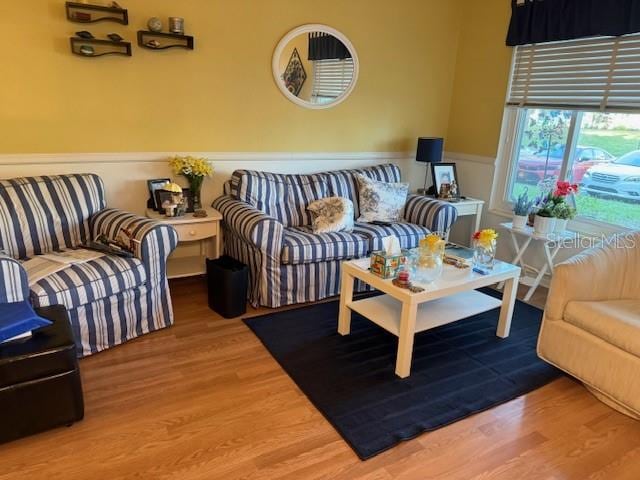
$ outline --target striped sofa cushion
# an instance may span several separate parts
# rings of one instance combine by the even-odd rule
[[[34,306],[41,307],[57,304],[61,304],[70,309],[96,301],[144,285],[147,280],[146,271],[141,260],[134,258],[127,258],[107,255],[82,264],[73,265],[43,279],[31,286],[31,299]]]
[[[328,183],[330,196],[337,196],[350,199],[354,205],[354,219],[360,217],[359,208],[359,186],[356,178],[356,174],[361,174],[373,179],[380,181],[392,183],[396,183],[401,181],[401,173],[398,166],[391,164],[386,164],[358,169],[342,170],[327,172],[324,175]]]
[[[314,233],[310,227],[297,227],[284,229],[283,247],[280,261],[284,264],[301,264],[362,257],[367,254],[369,247],[369,241],[364,237],[354,233],[348,232]]]
[[[70,175],[31,177],[6,180],[0,180],[0,250],[5,250],[12,258],[21,259],[34,255],[76,246],[89,238],[89,217],[106,207],[103,182],[97,175],[87,174]]]
[[[245,170],[237,170],[232,174],[231,185],[232,195],[238,200],[245,202],[270,216],[275,218],[286,226],[297,226],[310,225],[312,221],[311,215],[306,209],[307,205],[314,201],[328,196],[328,187],[325,179],[320,175],[293,175]]]
[[[394,223],[389,226],[376,225],[368,223],[356,222],[353,231],[358,234],[368,239],[370,247],[369,252],[382,249],[382,238],[391,235],[398,237],[401,248],[414,248],[418,247],[420,239],[430,232],[428,228],[420,225],[402,222]]]

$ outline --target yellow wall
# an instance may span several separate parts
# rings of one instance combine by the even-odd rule
[[[481,1],[463,0],[464,6],[449,124],[446,142],[446,151],[494,157],[497,152],[505,100],[512,50],[504,45],[510,16],[510,2],[506,0],[485,0]]]
[[[0,153],[114,152],[155,151],[412,151],[418,135],[446,135],[458,40],[461,3],[448,0],[254,0],[130,0],[122,3],[129,9],[130,26],[103,23],[86,26],[65,21],[63,0],[32,0],[27,8],[20,2],[1,2],[0,17],[4,39],[12,39],[2,45],[2,73],[0,77]],[[270,58],[278,41],[289,30],[304,23],[326,23],[345,33],[357,48],[361,64],[360,79],[351,97],[338,107],[322,111],[304,110],[285,99],[273,83]],[[147,51],[134,45],[134,57],[80,58],[69,53],[68,38],[74,31],[86,28],[99,36],[115,31],[132,41],[151,15],[164,19],[171,15],[184,17],[187,33],[195,35],[195,51]],[[465,85],[455,84],[460,96]],[[503,28],[495,36],[502,43]],[[487,2],[473,2],[483,8]],[[500,72],[489,72],[492,79]]]

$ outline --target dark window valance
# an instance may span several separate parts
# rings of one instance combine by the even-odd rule
[[[640,32],[640,0],[512,0],[512,15],[506,42],[510,46],[566,40],[595,36],[616,36]]]
[[[338,39],[330,34],[318,32],[309,33],[309,51],[308,60],[342,59],[351,58],[351,54],[345,45]]]

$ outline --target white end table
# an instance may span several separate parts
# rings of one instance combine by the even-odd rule
[[[545,262],[540,268],[536,277],[530,280],[530,277],[523,277],[520,282],[530,287],[523,301],[529,301],[540,283],[542,279],[547,272],[553,273],[554,265],[554,259],[565,241],[570,241],[577,238],[577,233],[569,231],[554,233],[542,236],[535,233],[533,227],[527,226],[522,229],[514,229],[511,221],[506,223],[501,223],[500,226],[509,232],[516,254],[511,262],[520,266],[524,272],[526,269],[523,259],[524,254],[532,243],[537,242],[542,243],[545,255]],[[519,236],[524,240],[521,244],[519,241]],[[502,288],[502,283],[497,288]]]
[[[369,258],[343,262],[341,266],[341,287],[338,332],[342,335],[349,335],[351,326],[351,312],[355,311],[398,337],[398,347],[395,372],[399,377],[404,378],[410,376],[414,337],[416,333],[450,323],[496,308],[501,307],[496,335],[505,339],[509,334],[521,268],[504,262],[496,261],[494,268],[489,274],[483,275],[473,272],[471,268],[461,270],[445,264],[442,276],[430,285],[423,286],[426,290],[417,294],[395,286],[390,279],[383,279],[371,273],[368,269]],[[353,300],[354,279],[361,280],[386,294],[359,300]],[[474,289],[505,281],[506,286],[502,301]]]
[[[220,222],[223,216],[215,209],[209,207],[204,209],[207,213],[207,217],[195,217],[191,212],[179,217],[168,217],[148,208],[145,215],[151,219],[168,224],[173,226],[177,232],[180,243],[200,242],[200,255],[184,257],[170,256],[167,262],[167,278],[179,278],[204,274],[206,270],[206,258],[218,258],[221,252],[220,241]]]
[[[474,216],[473,223],[474,232],[480,230],[481,217],[484,204],[483,200],[467,197],[466,198],[455,202],[449,201],[445,199],[439,199],[448,203],[457,210],[458,217],[467,216]],[[448,241],[449,232],[447,232],[446,238]],[[432,196],[429,196],[429,198],[436,198]]]

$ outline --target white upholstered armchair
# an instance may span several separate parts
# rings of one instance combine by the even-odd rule
[[[596,397],[616,409],[636,418],[640,418],[640,232],[614,236],[602,246],[588,250],[558,265],[555,269],[538,344],[539,356],[580,380]]]

